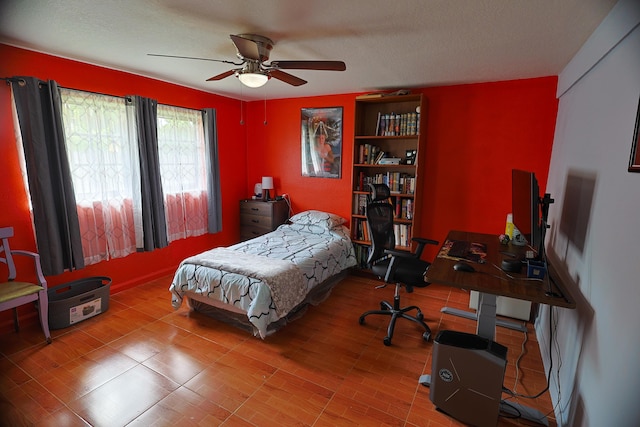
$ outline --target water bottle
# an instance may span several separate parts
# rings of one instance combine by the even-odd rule
[[[514,229],[515,227],[513,223],[513,218],[512,213],[508,213],[507,216],[505,230],[505,235],[507,235],[511,241],[514,237]]]

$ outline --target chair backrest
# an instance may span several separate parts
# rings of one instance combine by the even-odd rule
[[[14,280],[16,276],[16,269],[13,260],[10,248],[8,239],[14,235],[13,227],[4,227],[0,229],[0,262],[7,264],[8,270],[8,280]]]
[[[395,249],[394,219],[394,206],[389,202],[390,190],[388,186],[384,184],[368,184],[370,190],[366,212],[367,223],[372,246],[366,263],[371,264],[384,257],[384,249]]]

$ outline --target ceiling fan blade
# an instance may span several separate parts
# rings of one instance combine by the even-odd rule
[[[270,76],[277,79],[294,86],[299,86],[303,85],[307,83],[307,81],[297,77],[285,72],[275,69],[269,71]]]
[[[183,59],[200,60],[225,63],[236,65],[242,65],[242,63],[235,63],[231,61],[214,59],[206,58],[195,57],[179,56],[174,55],[154,54],[149,53],[146,55],[151,56],[161,57],[174,58]]]
[[[340,71],[346,70],[346,64],[341,61],[304,60],[298,61],[294,60],[290,60],[286,61],[273,61],[267,66],[279,69],[296,69],[317,70]]]
[[[207,81],[215,81],[223,79],[232,75],[237,71],[235,70],[230,70],[212,77],[206,80]]]
[[[250,39],[237,35],[229,35],[235,45],[239,54],[244,58],[258,61],[265,60],[261,58],[260,51],[256,42]]]

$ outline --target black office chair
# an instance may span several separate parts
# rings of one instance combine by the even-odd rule
[[[424,276],[430,264],[420,259],[423,250],[426,244],[438,245],[438,241],[417,237],[411,239],[417,243],[416,253],[395,250],[394,216],[395,208],[389,201],[390,193],[389,186],[382,184],[369,184],[370,193],[366,210],[367,223],[372,244],[367,262],[374,275],[384,279],[385,284],[379,287],[383,287],[390,283],[395,283],[395,291],[393,305],[386,301],[380,302],[381,310],[369,310],[360,316],[359,323],[363,324],[366,316],[373,314],[391,316],[386,336],[383,341],[386,346],[391,345],[396,319],[403,318],[410,320],[424,327],[423,340],[428,341],[431,335],[431,331],[424,321],[424,317],[419,307],[415,306],[400,308],[400,289],[403,285],[407,292],[411,293],[414,287],[425,287],[430,284],[424,281]],[[412,316],[406,313],[416,309],[416,315]]]

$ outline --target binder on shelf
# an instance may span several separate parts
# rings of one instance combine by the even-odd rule
[[[382,165],[399,165],[401,160],[400,158],[392,157],[382,157],[378,163]]]

